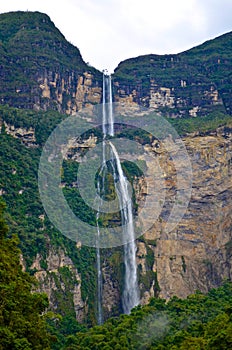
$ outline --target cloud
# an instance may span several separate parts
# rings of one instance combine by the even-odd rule
[[[153,342],[161,339],[165,337],[168,332],[170,328],[170,320],[168,316],[165,312],[161,312],[157,311],[150,314],[146,315],[142,320],[138,322],[137,326],[137,330],[135,334],[134,333],[134,337],[133,341],[140,346],[138,349],[148,349]]]
[[[232,30],[231,19],[232,8],[232,4],[231,0],[222,0],[221,2],[216,0],[204,0],[206,1],[202,2],[202,7],[204,8],[206,19],[207,17],[207,34],[219,35]]]
[[[120,61],[131,57],[149,53],[155,53],[159,54],[180,52],[214,37],[231,30],[231,22],[232,4],[231,0],[187,0],[168,0],[164,1],[144,0],[84,0],[49,1],[43,0],[36,3],[29,0],[11,0],[1,5],[1,12],[13,10],[36,10],[47,13],[66,38],[79,48],[85,61],[99,69],[107,68],[110,72],[117,66]]]

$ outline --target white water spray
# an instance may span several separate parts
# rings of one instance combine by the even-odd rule
[[[97,312],[98,310],[97,316],[97,320],[99,325],[101,325],[103,322],[102,301],[102,292],[103,288],[102,281],[101,259],[99,244],[100,237],[99,218],[99,211],[100,205],[98,206],[97,219],[97,239],[96,246],[97,266]],[[97,184],[98,188],[98,191],[100,191],[100,187],[99,180]]]
[[[124,288],[123,292],[122,301],[123,309],[124,313],[129,314],[132,308],[139,304],[139,295],[137,277],[136,250],[133,218],[132,207],[132,202],[131,197],[129,192],[128,181],[124,175],[116,148],[111,142],[109,142],[113,155],[113,159],[115,159],[115,162],[113,162],[114,170],[114,182],[120,205],[122,228],[123,232],[123,236],[128,243],[124,243],[124,253],[125,275]]]
[[[139,292],[137,278],[136,249],[131,197],[129,192],[128,181],[124,175],[116,148],[111,142],[108,142],[111,152],[110,166],[113,170],[114,184],[118,198],[120,207],[123,236],[125,240],[124,249],[124,257],[125,273],[124,288],[122,297],[123,313],[129,314],[132,308],[139,304]],[[106,154],[106,139],[107,135],[114,136],[114,121],[113,114],[112,91],[112,87],[111,76],[105,75],[103,71],[103,115],[102,119],[103,127],[103,152],[102,166],[100,171],[100,175],[103,175],[103,192],[104,190],[104,174],[107,169],[105,154]],[[98,322],[100,325],[103,321],[102,304],[102,282],[101,261],[100,250],[97,243],[97,260],[98,282]],[[98,207],[97,220],[97,240],[99,240],[100,230],[98,223],[99,216],[101,205],[101,200]],[[100,196],[100,184],[98,180],[98,193]]]

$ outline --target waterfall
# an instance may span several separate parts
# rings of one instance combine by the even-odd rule
[[[113,158],[116,162],[112,162],[114,170],[114,181],[120,205],[122,226],[123,234],[127,243],[124,244],[124,255],[125,275],[124,288],[123,292],[122,301],[123,309],[124,313],[129,314],[132,308],[139,304],[139,295],[137,277],[136,251],[135,238],[132,208],[132,203],[128,187],[128,181],[124,175],[116,148],[110,141],[109,144],[113,154]]]
[[[97,220],[97,239],[96,246],[97,264],[97,312],[98,310],[97,317],[97,321],[100,326],[103,322],[102,302],[102,279],[101,262],[101,258],[99,244],[100,230],[98,221],[99,219],[99,211],[100,209],[98,207]],[[99,187],[99,183],[98,181],[98,185]]]
[[[108,83],[109,97],[109,134],[110,136],[114,136],[114,128],[113,111],[112,94],[112,85],[111,76],[110,74],[108,81],[107,79]]]
[[[106,77],[104,73],[103,76],[103,93],[102,110],[102,121],[103,137],[103,144],[104,146],[104,141],[107,133],[106,128],[106,120],[107,116],[106,105]]]
[[[112,76],[103,74],[103,96],[102,107],[103,105],[102,111],[103,116],[102,120],[103,130],[103,138],[105,139],[107,135],[114,136],[114,126],[113,113],[112,92],[112,84],[111,77]]]
[[[102,200],[100,199],[97,205],[98,207],[96,218],[97,226],[96,252],[97,268],[97,321],[100,326],[103,322],[102,299],[103,282],[102,280],[101,259],[101,254],[99,246],[100,235],[99,218],[100,211]],[[108,117],[107,104],[108,97],[106,95],[106,91],[108,91],[106,87],[108,79],[106,77],[103,73],[103,90],[102,113],[102,126],[103,136],[102,159],[102,164],[99,175],[102,175],[103,182],[102,185],[102,190],[104,193],[104,176],[106,169],[106,160],[105,156],[106,148],[106,144],[105,140],[108,133],[107,130],[107,121]],[[101,187],[100,182],[98,176],[97,183],[97,191],[100,198],[101,198]]]
[[[139,304],[139,292],[137,278],[136,250],[132,208],[132,202],[130,196],[128,185],[129,183],[123,172],[118,153],[114,145],[109,140],[108,144],[111,152],[110,166],[113,171],[114,184],[118,198],[120,207],[123,236],[125,238],[124,251],[125,278],[124,283],[124,288],[122,298],[122,304],[124,313],[129,314],[132,308]],[[106,157],[106,139],[107,135],[114,136],[114,121],[112,97],[112,84],[110,75],[105,75],[103,71],[103,91],[102,114],[103,145],[102,154],[102,165],[100,171],[103,179],[101,192],[104,188],[104,175],[107,170]],[[102,282],[101,261],[100,250],[98,244],[100,233],[100,229],[98,223],[101,204],[101,200],[98,204],[97,223],[97,259],[98,293],[98,322],[100,325],[103,321],[102,308]],[[98,179],[97,184],[99,197],[100,195],[100,184]]]

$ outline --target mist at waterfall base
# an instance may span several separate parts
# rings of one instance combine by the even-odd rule
[[[107,191],[105,181],[105,177],[110,168],[113,175],[113,178],[115,190],[118,199],[121,217],[121,224],[124,240],[125,238],[124,251],[124,264],[125,268],[124,287],[122,295],[122,305],[124,314],[129,314],[132,308],[139,304],[139,291],[137,277],[136,250],[131,195],[129,189],[129,182],[124,175],[117,150],[113,143],[107,140],[107,136],[114,137],[114,124],[112,94],[112,87],[111,76],[103,74],[103,85],[102,122],[103,139],[102,146],[102,163],[97,182],[98,199],[97,224],[97,241],[100,239],[100,234],[99,219],[103,200],[100,194],[104,194]],[[102,296],[103,286],[101,266],[101,255],[99,245],[96,241],[97,269],[98,289],[97,287],[98,294],[97,298],[98,304],[97,308],[98,312],[97,318],[98,324],[103,324]],[[110,156],[110,160],[106,162],[106,148],[109,147]]]

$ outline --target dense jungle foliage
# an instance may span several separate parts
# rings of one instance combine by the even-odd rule
[[[23,272],[20,263],[20,251],[18,247],[19,241],[15,235],[10,238],[4,215],[4,203],[0,201],[0,241],[1,245],[0,268],[0,350],[27,350],[52,349],[57,350],[61,349],[70,350],[81,349],[85,350],[130,349],[149,349],[154,350],[169,349],[175,350],[179,349],[228,350],[232,348],[232,282],[225,282],[223,286],[217,289],[212,289],[207,295],[197,292],[183,300],[176,297],[167,302],[163,299],[151,298],[149,305],[136,307],[129,315],[123,315],[107,320],[103,325],[90,328],[79,324],[70,316],[62,316],[44,312],[48,305],[46,294],[30,293],[37,283],[27,272]]]
[[[199,292],[189,296],[185,300],[174,297],[168,302],[162,299],[151,299],[149,305],[133,309],[130,315],[121,315],[120,317],[107,320],[102,326],[97,326],[84,332],[79,333],[75,336],[71,336],[67,337],[64,349],[69,350],[105,350],[114,349],[121,350],[137,349],[162,350],[166,349],[175,350],[225,350],[232,349],[232,287],[231,282],[226,282],[223,286],[217,289],[212,289],[206,296]]]
[[[44,316],[42,316],[48,306],[48,300],[46,294],[31,293],[32,289],[36,287],[37,281],[27,273],[22,271],[22,267],[20,263],[20,251],[18,247],[19,243],[17,236],[9,237],[8,227],[5,222],[4,213],[5,204],[0,199],[0,244],[1,248],[0,257],[0,349],[3,350],[43,350],[50,349],[50,344],[52,337],[50,337],[46,329],[46,321]]]
[[[97,290],[96,249],[84,246],[77,248],[76,243],[62,235],[50,222],[42,205],[38,189],[38,169],[42,149],[47,139],[56,126],[68,117],[56,110],[65,111],[71,95],[75,101],[78,81],[87,72],[93,74],[94,87],[102,87],[102,73],[83,61],[80,51],[66,40],[47,15],[37,12],[14,12],[0,15],[0,213],[0,350],[91,350],[127,349],[174,350],[232,350],[232,291],[231,282],[226,281],[222,287],[210,291],[207,295],[197,292],[184,300],[175,297],[168,301],[157,298],[151,299],[149,305],[136,307],[129,315],[120,315],[122,309],[120,304],[113,312],[114,318],[109,318],[102,326],[96,326]],[[117,88],[129,96],[135,88],[138,98],[150,96],[151,88],[166,86],[177,97],[174,107],[160,107],[159,113],[170,123],[181,137],[190,133],[203,135],[217,132],[219,127],[225,133],[231,133],[232,123],[232,77],[231,73],[232,57],[232,32],[178,55],[147,55],[127,60],[119,64],[112,77],[114,93],[119,93]],[[80,195],[77,183],[78,162],[70,158],[63,161],[61,172],[61,187],[67,201],[76,215],[92,225],[96,225],[96,213],[84,203]],[[81,298],[88,308],[81,324],[77,322],[72,291],[79,282],[67,266],[60,267],[56,273],[48,270],[48,251],[63,251],[77,269],[81,279]],[[148,242],[140,236],[146,247],[147,254],[145,258],[147,273],[138,275],[141,292],[148,291],[153,281],[155,296],[159,291],[157,273],[153,271],[154,253],[149,244],[155,246],[156,241]],[[36,292],[38,285],[34,276],[39,270],[31,265],[39,255],[40,269],[55,280],[56,288],[53,295],[56,313],[50,311],[47,295]],[[119,282],[119,291],[123,289],[123,255],[121,247],[102,252],[114,279]],[[144,130],[115,125],[115,137],[125,137],[145,145],[152,141],[152,135]],[[128,161],[122,161],[124,172],[131,183],[143,175],[141,169]],[[8,133],[11,126],[13,131],[19,128],[33,132],[35,140],[31,143],[18,132],[13,136]],[[88,130],[82,137],[83,141],[91,135],[97,136],[97,142],[102,142],[102,131],[98,128]],[[42,96],[42,87],[50,78],[50,98]],[[189,117],[191,108],[199,105],[201,114],[196,117]],[[107,179],[109,186],[109,197],[114,195],[110,174]],[[57,94],[62,91],[62,102],[58,109]],[[151,114],[145,117],[149,124],[157,115]],[[105,226],[113,218],[107,217],[99,223]],[[138,210],[133,192],[134,210]],[[209,95],[216,92],[216,102]],[[78,152],[84,157],[85,151],[80,148]],[[148,104],[148,97],[143,105]]]

